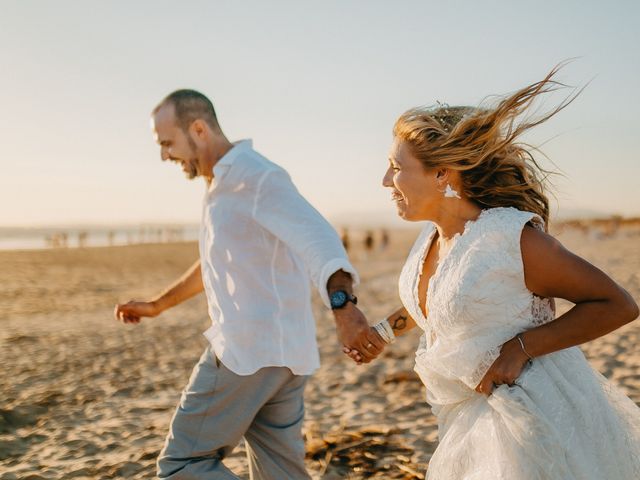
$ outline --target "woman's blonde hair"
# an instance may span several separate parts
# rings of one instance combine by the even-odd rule
[[[427,168],[448,168],[460,172],[463,193],[481,208],[502,207],[513,207],[538,214],[544,221],[547,229],[549,217],[549,202],[546,192],[547,177],[551,172],[542,168],[532,155],[533,147],[516,141],[521,134],[553,116],[574,100],[580,91],[569,96],[550,112],[536,119],[517,120],[531,105],[538,96],[566,86],[552,79],[563,64],[559,64],[542,80],[530,85],[503,99],[492,109],[439,104],[434,107],[412,109],[399,116],[392,131],[395,137],[407,142],[413,154]]]

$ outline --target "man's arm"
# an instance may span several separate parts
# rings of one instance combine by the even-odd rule
[[[343,290],[350,294],[354,284],[358,283],[357,273],[349,262],[341,240],[331,225],[299,193],[284,170],[274,170],[264,174],[258,184],[253,213],[254,219],[288,246],[304,261],[313,283],[316,287],[324,304],[330,308],[330,294],[338,290]],[[338,339],[344,347],[356,349],[362,353],[364,361],[368,362],[380,353],[383,343],[376,332],[372,332],[364,315],[353,303],[349,302],[343,307],[334,311]]]
[[[139,323],[142,317],[155,317],[164,311],[189,299],[204,290],[204,286],[202,281],[200,260],[197,260],[178,280],[160,294],[148,301],[136,301],[132,300],[124,304],[117,304],[114,310],[114,314],[116,318],[124,323]]]
[[[358,357],[352,356],[357,363],[368,363],[379,355],[383,350],[385,343],[374,329],[370,327],[363,313],[351,302],[347,302],[344,307],[332,310],[336,324],[337,335],[344,348],[348,348]],[[351,275],[343,270],[339,270],[330,276],[327,283],[327,292],[329,296],[336,291],[343,290],[352,295],[353,283]]]
[[[253,212],[254,220],[294,251],[304,263],[307,271],[324,304],[330,308],[330,302],[328,292],[329,278],[341,270],[351,275],[350,277],[336,276],[331,282],[339,282],[347,288],[351,288],[351,283],[358,285],[357,273],[349,261],[339,236],[329,223],[296,189],[287,173],[283,170],[272,170],[265,173],[258,183]]]

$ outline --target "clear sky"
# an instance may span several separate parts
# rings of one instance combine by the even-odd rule
[[[187,181],[178,165],[161,162],[149,128],[149,112],[162,97],[178,88],[196,88],[213,100],[223,129],[231,140],[252,138],[256,149],[287,169],[303,194],[329,218],[393,218],[396,212],[380,182],[386,166],[393,122],[406,108],[440,101],[452,104],[476,104],[489,95],[506,94],[542,78],[555,64],[567,58],[580,57],[562,71],[558,79],[575,86],[591,83],[574,103],[525,139],[544,146],[543,150],[566,176],[555,181],[560,212],[582,210],[640,216],[640,161],[638,153],[640,98],[640,4],[636,1],[486,1],[482,2],[384,1],[64,1],[0,0],[0,206],[0,226],[78,223],[198,221],[203,180]],[[561,97],[554,97],[545,105],[551,108]]]

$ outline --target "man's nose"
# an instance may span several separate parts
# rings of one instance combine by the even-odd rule
[[[170,156],[168,151],[169,150],[163,147],[161,149],[161,160],[164,161],[168,160],[170,157]]]

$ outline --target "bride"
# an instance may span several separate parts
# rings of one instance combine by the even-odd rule
[[[390,188],[400,216],[407,221],[427,221],[406,261],[399,283],[402,307],[374,328],[387,344],[416,325],[424,331],[416,356],[416,370],[427,388],[427,399],[438,421],[439,445],[430,461],[426,478],[436,480],[640,480],[640,409],[588,364],[578,345],[596,339],[637,318],[639,308],[629,294],[599,269],[573,254],[548,234],[549,208],[541,170],[527,150],[515,141],[522,133],[552,116],[573,100],[573,96],[540,120],[516,122],[538,96],[556,89],[555,68],[547,77],[502,100],[495,108],[485,110],[443,105],[428,109],[413,109],[400,116],[393,129],[394,140],[383,186]],[[555,319],[554,297],[567,299],[576,305]],[[357,361],[367,361],[371,356],[355,351],[344,350]]]

